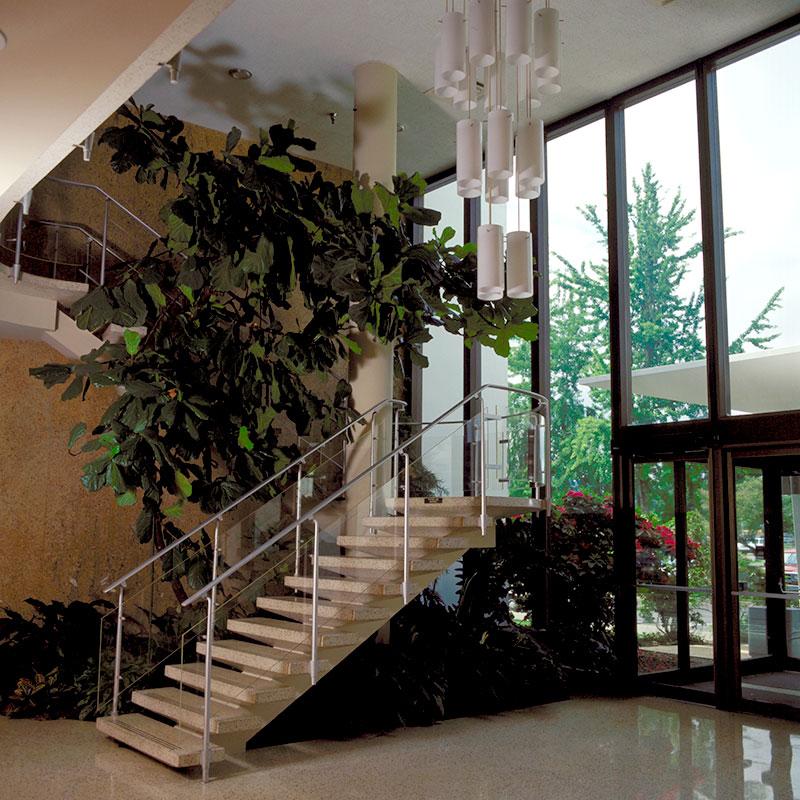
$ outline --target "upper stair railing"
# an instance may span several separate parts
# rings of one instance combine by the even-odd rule
[[[106,282],[109,257],[115,258],[118,263],[127,262],[127,258],[109,244],[109,229],[111,222],[111,210],[116,209],[152,238],[160,238],[161,234],[121,202],[100,187],[94,184],[50,176],[44,179],[48,182],[95,193],[102,197],[103,206],[101,230],[95,233],[90,226],[73,220],[67,221],[28,219],[27,221],[54,230],[52,255],[35,255],[25,251],[25,231],[31,200],[31,194],[18,203],[15,235],[5,240],[1,245],[8,250],[6,243],[13,243],[14,261],[12,270],[14,282],[18,282],[23,269],[23,257],[45,264],[48,277],[59,278],[66,269],[71,277],[81,273],[91,283],[102,286]],[[62,231],[76,231],[81,234],[85,248],[85,262],[60,262],[59,257],[64,247],[61,237]],[[99,248],[99,260],[97,264],[97,278],[92,275],[93,254],[92,244]]]

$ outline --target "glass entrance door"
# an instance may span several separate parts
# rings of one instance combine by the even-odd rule
[[[702,692],[713,693],[713,625],[711,580],[712,560],[708,499],[708,468],[706,462],[676,461],[638,463],[635,472],[636,527],[638,675],[659,684],[688,686]]]
[[[738,617],[741,698],[744,703],[777,705],[800,710],[800,593],[798,585],[797,555],[800,538],[800,461],[781,459],[748,460],[735,466],[736,499],[737,585],[733,593]]]

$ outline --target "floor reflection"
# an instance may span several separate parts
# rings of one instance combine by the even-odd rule
[[[665,703],[654,701],[640,703],[638,711],[638,763],[643,772],[637,800],[800,800],[800,727],[787,722],[713,711],[689,704]]]
[[[249,751],[241,758],[215,765],[211,784],[202,784],[196,771],[180,774],[102,737],[89,722],[0,719],[0,797],[18,800],[260,800],[417,800],[725,800],[800,800],[800,725],[788,722],[658,698],[582,698],[493,716],[455,719],[433,727],[400,729],[387,734],[342,741],[311,741]]]

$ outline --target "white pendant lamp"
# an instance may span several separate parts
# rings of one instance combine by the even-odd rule
[[[506,60],[513,65],[526,65],[531,62],[531,33],[532,29],[531,6],[531,0],[507,0],[506,19]]]
[[[472,65],[485,67],[495,63],[496,51],[495,0],[470,0],[469,7],[469,59]]]
[[[457,110],[466,111],[471,111],[477,108],[477,87],[472,79],[466,78],[458,84],[456,93],[453,98],[453,105]]]
[[[507,294],[509,298],[522,299],[532,297],[533,293],[532,244],[532,236],[530,232],[522,231],[517,231],[507,234]]]
[[[511,112],[503,108],[496,108],[488,113],[487,134],[487,176],[496,180],[509,178],[513,173],[513,118]]]
[[[537,88],[539,93],[540,94],[546,96],[552,96],[561,92],[560,76],[551,80],[547,80],[540,82]]]
[[[509,201],[510,193],[510,186],[508,178],[502,179],[495,179],[486,176],[486,185],[485,198],[486,202],[493,205],[504,204]]]
[[[482,185],[482,123],[476,119],[464,119],[457,122],[457,195],[466,198],[480,197]]]
[[[533,290],[532,234],[525,231],[511,231],[506,238],[502,225],[492,223],[492,207],[510,202],[512,192],[519,201],[539,199],[545,180],[545,148],[543,123],[532,115],[547,98],[562,92],[560,13],[544,0],[544,7],[534,11],[534,0],[464,0],[463,13],[456,11],[456,0],[448,0],[441,18],[441,35],[435,54],[434,95],[451,99],[455,108],[470,115],[457,123],[456,140],[457,157],[456,170],[457,195],[464,198],[485,198],[489,211],[489,223],[478,227],[477,246],[477,297],[490,303],[504,297],[531,298]],[[478,102],[481,83],[484,91],[484,102]],[[483,134],[483,118],[487,124]]]
[[[520,121],[518,128],[516,142],[516,182],[517,196],[523,199],[534,199],[539,196],[540,186],[544,183],[545,175],[545,150],[543,124],[541,120],[531,118]]]
[[[466,28],[464,15],[459,12],[452,11],[445,13],[443,19],[441,45],[441,73],[446,82],[456,84],[465,79],[467,74],[466,63]]]
[[[500,225],[492,224],[485,224],[478,227],[478,244],[477,295],[478,299],[486,301],[493,301],[502,299],[504,291],[503,229]]]
[[[559,19],[560,15],[558,9],[547,7],[536,11],[534,18],[534,38],[535,72],[540,78],[549,79],[556,77],[560,73],[561,51],[561,43]]]
[[[440,97],[451,98],[455,96],[458,90],[456,84],[445,79],[442,68],[443,60],[441,39],[437,44],[434,60],[434,93]]]

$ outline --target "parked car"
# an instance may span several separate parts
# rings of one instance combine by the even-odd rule
[[[797,591],[799,587],[798,578],[798,572],[797,549],[786,549],[784,557],[784,586],[786,590]]]

